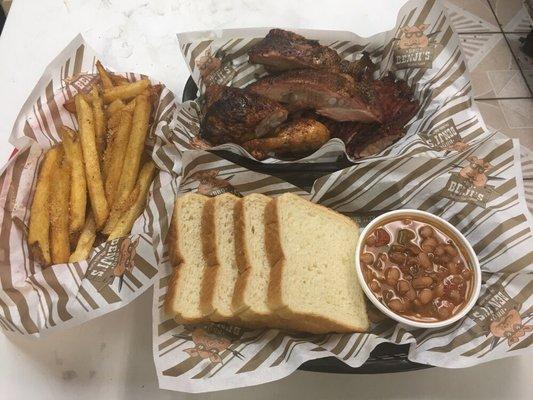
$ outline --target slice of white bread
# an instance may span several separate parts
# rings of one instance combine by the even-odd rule
[[[242,324],[250,326],[261,325],[276,327],[279,319],[268,305],[267,300],[271,266],[265,243],[266,238],[265,211],[268,204],[273,201],[270,197],[260,194],[251,194],[243,198],[236,209],[235,240],[235,247],[239,272],[235,286],[235,290],[232,304],[235,312],[240,317]]]
[[[235,249],[235,209],[241,200],[232,194],[226,193],[209,199],[204,207],[204,217],[203,242],[209,265],[204,276],[201,299],[201,308],[207,312],[211,310],[214,312],[210,316],[211,320],[217,322],[234,322],[235,316],[232,305],[235,284],[238,273]]]
[[[266,215],[267,231],[267,246],[273,265],[271,272],[268,295],[268,306],[286,320],[286,328],[316,333],[368,331],[369,326],[364,297],[356,275],[355,264],[355,251],[359,232],[358,225],[350,219],[327,208],[310,202],[294,194],[283,194],[267,207]]]
[[[209,198],[195,193],[191,193],[180,197],[175,202],[169,235],[170,259],[174,269],[165,303],[165,309],[168,314],[174,316],[176,321],[186,323],[196,323],[206,321],[213,310],[202,309],[200,305],[202,284],[205,271],[208,266],[208,262],[202,244],[202,221],[204,214],[204,207]]]

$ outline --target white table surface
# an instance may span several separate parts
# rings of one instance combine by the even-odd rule
[[[152,357],[150,316],[152,295],[150,291],[127,307],[86,324],[40,340],[0,335],[0,399],[151,399],[202,398],[229,399],[253,397],[257,399],[276,398],[336,399],[361,398],[436,399],[480,398],[485,399],[529,399],[533,366],[531,357],[511,358],[467,369],[454,370],[436,369],[398,374],[376,375],[336,375],[298,372],[283,380],[255,387],[202,395],[190,395],[158,389]],[[173,1],[103,0],[68,1],[50,0],[14,0],[0,44],[0,165],[6,161],[12,149],[7,140],[18,111],[49,61],[80,31],[101,55],[103,62],[121,69],[146,73],[163,81],[180,97],[187,73],[177,51],[174,33],[179,31],[250,26],[276,26],[351,30],[364,36],[388,29],[394,24],[396,12],[405,0],[354,0],[319,2],[308,0],[298,2],[259,0],[177,0]]]

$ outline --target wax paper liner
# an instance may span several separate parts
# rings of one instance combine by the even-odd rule
[[[462,151],[488,135],[488,131],[472,99],[470,77],[457,35],[453,31],[441,1],[412,0],[403,6],[398,15],[396,26],[391,30],[365,38],[350,32],[317,30],[290,29],[337,51],[344,59],[352,61],[361,57],[363,51],[368,52],[379,67],[376,76],[381,77],[391,72],[411,86],[421,106],[420,111],[406,126],[406,135],[394,144],[375,155],[354,161],[358,162],[379,159],[388,159],[408,155],[430,155],[434,157],[444,157]],[[215,82],[242,88],[266,74],[264,67],[248,63],[247,50],[267,34],[270,28],[259,28],[220,30],[182,33],[178,34],[180,50],[191,72],[192,77],[203,95],[206,82]],[[167,131],[179,150],[212,148],[230,151],[245,157],[254,158],[241,147],[235,144],[225,144],[213,147],[200,138],[200,122],[202,118],[201,100],[184,102],[176,110]],[[300,160],[280,160],[272,157],[262,161],[266,163],[293,162],[319,162],[334,161],[345,154],[345,147],[341,139],[332,139],[315,152]]]
[[[37,175],[45,150],[59,142],[58,130],[61,125],[77,128],[76,118],[63,108],[64,101],[79,91],[86,91],[97,77],[94,65],[97,57],[79,35],[51,62],[22,108],[14,126],[10,140],[17,149],[17,153],[0,172],[0,324],[4,331],[15,334],[37,336],[82,323],[127,305],[152,285],[157,272],[157,264],[153,249],[159,239],[161,230],[157,208],[163,201],[153,194],[171,181],[171,174],[159,169],[150,189],[146,211],[137,219],[130,235],[101,244],[92,251],[89,260],[75,263],[54,265],[44,270],[30,255],[27,243],[29,212],[36,184]],[[163,87],[154,115],[155,121],[147,140],[149,152],[153,148],[157,125],[165,118],[170,116],[174,107],[174,95]],[[132,80],[141,78],[140,74],[122,74]],[[152,205],[156,211],[148,211]]]
[[[448,327],[430,330],[410,328],[386,318],[370,308],[371,332],[366,334],[329,334],[325,335],[293,334],[273,329],[249,330],[221,324],[179,325],[161,310],[172,270],[168,257],[168,250],[163,243],[155,249],[161,265],[154,288],[153,319],[153,352],[160,388],[186,392],[206,392],[259,384],[282,378],[290,374],[306,361],[318,358],[333,356],[353,367],[362,365],[376,346],[383,342],[410,344],[408,358],[413,361],[448,368],[466,367],[497,359],[531,352],[533,326],[531,273],[533,269],[533,223],[525,200],[519,142],[508,139],[497,139],[492,135],[465,151],[443,159],[419,155],[364,162],[323,177],[316,181],[309,194],[277,178],[250,171],[208,152],[186,152],[183,157],[182,174],[161,195],[168,200],[167,211],[172,208],[173,198],[192,191],[210,195],[230,192],[240,195],[259,193],[275,196],[287,192],[293,192],[352,217],[363,226],[375,216],[390,210],[406,208],[421,209],[442,217],[458,228],[472,244],[481,264],[483,278],[480,298],[466,317]],[[159,154],[170,160],[178,150],[172,146],[163,146]],[[163,222],[168,226],[171,211]],[[470,174],[477,169],[477,175]]]

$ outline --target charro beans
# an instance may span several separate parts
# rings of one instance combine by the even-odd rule
[[[409,319],[426,322],[450,318],[466,304],[473,285],[473,273],[459,242],[453,240],[453,236],[447,234],[439,228],[418,219],[404,216],[377,227],[364,238],[363,247],[360,257],[361,266],[365,280],[376,297],[389,309]]]

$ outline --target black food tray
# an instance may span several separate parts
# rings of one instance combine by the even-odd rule
[[[309,361],[300,366],[299,370],[330,373],[366,374],[386,373],[410,371],[428,368],[432,366],[412,362],[407,359],[408,345],[397,345],[390,343],[382,343],[373,350],[369,358],[361,367],[355,368],[350,367],[334,357],[328,357]],[[275,176],[303,189],[309,191],[314,181],[320,177],[353,165],[345,156],[335,162],[319,163],[264,164],[226,151],[212,151],[216,154],[250,170],[270,175]],[[195,100],[198,95],[198,88],[191,76],[186,83],[183,94],[182,101]]]

